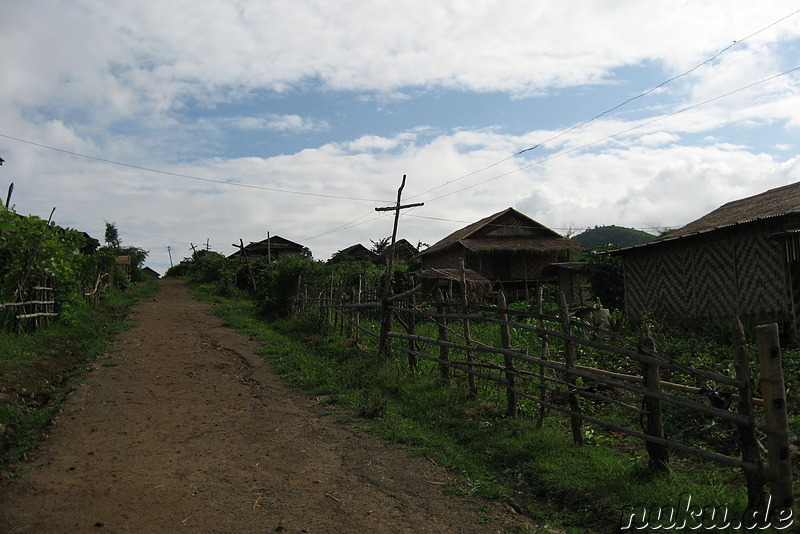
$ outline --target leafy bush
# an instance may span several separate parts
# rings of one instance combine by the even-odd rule
[[[586,267],[593,292],[600,300],[605,307],[620,309],[624,308],[624,277],[621,257],[605,254],[616,247],[600,246],[588,252],[586,258],[587,265]]]
[[[87,305],[83,296],[107,285],[125,289],[131,281],[116,264],[115,257],[122,255],[131,256],[132,276],[136,276],[147,255],[147,251],[134,247],[117,248],[99,247],[100,243],[83,232],[73,229],[60,227],[49,220],[44,220],[36,216],[20,216],[0,205],[0,302],[21,302],[35,297],[33,287],[44,286],[55,289],[56,311],[67,321],[75,320],[76,314]],[[10,324],[7,309],[4,325]]]

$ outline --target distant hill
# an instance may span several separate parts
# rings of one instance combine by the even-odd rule
[[[612,245],[622,248],[637,245],[644,244],[654,240],[657,237],[644,231],[639,230],[611,225],[612,226],[597,226],[571,238],[578,243],[585,249],[592,249],[599,245]]]

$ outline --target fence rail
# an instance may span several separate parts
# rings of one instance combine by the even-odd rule
[[[16,310],[13,314],[14,324],[14,331],[20,333],[22,329],[24,321],[34,319],[33,328],[39,328],[42,319],[49,324],[49,318],[59,316],[55,311],[55,301],[52,295],[56,292],[54,288],[40,286],[36,286],[32,288],[35,295],[34,299],[17,302],[0,303],[0,310],[8,308]]]
[[[756,437],[754,406],[763,406],[763,401],[754,399],[742,326],[736,321],[733,349],[735,377],[692,367],[659,354],[648,331],[638,340],[631,340],[598,326],[572,320],[563,298],[557,316],[511,309],[506,306],[502,291],[497,306],[445,301],[442,295],[419,306],[415,299],[416,288],[381,302],[340,302],[330,298],[298,299],[295,308],[302,313],[314,314],[338,328],[345,329],[350,337],[365,335],[377,339],[386,338],[388,348],[406,355],[412,368],[421,359],[439,365],[441,380],[449,382],[453,371],[467,376],[471,393],[476,392],[475,379],[487,381],[505,390],[507,415],[516,416],[520,399],[539,405],[539,426],[548,411],[556,411],[568,417],[574,441],[582,445],[584,437],[583,424],[587,423],[645,441],[652,469],[663,470],[669,465],[669,450],[679,451],[744,471],[749,500],[754,505],[760,497],[766,480]],[[664,405],[726,422],[736,429],[739,456],[719,452],[665,437],[663,411]],[[606,419],[584,412],[581,400],[604,403],[639,421],[641,430],[623,421]],[[579,349],[600,352],[619,365],[615,370],[577,364]],[[696,397],[707,392],[709,388],[675,382],[675,376],[684,376],[689,382],[727,386],[736,390],[721,392],[710,390],[719,397],[701,403]],[[387,315],[402,326],[378,334],[363,326],[363,316],[372,312],[377,324],[384,324]],[[782,474],[780,483],[771,481],[779,475],[770,472],[770,482],[782,495],[772,495],[781,502],[791,502],[791,475]],[[539,343],[537,356],[511,345],[512,330],[518,338],[528,336]],[[494,344],[476,339],[474,327],[478,322],[498,329]],[[556,341],[562,353],[561,362],[549,357]],[[788,437],[780,445],[770,444],[788,449]],[[670,373],[670,380],[661,380],[662,373]],[[737,413],[730,410],[732,401],[738,408]],[[768,436],[783,435],[767,429]],[[619,367],[631,369],[623,374]]]

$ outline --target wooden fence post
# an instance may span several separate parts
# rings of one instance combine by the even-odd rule
[[[306,304],[301,302],[302,275],[302,273],[298,273],[298,277],[295,296],[295,304],[294,315],[303,315],[303,306]]]
[[[355,327],[354,331],[356,344],[358,344],[360,340],[360,328],[358,328],[360,325],[360,312],[358,307],[355,312]],[[362,277],[363,276],[359,275],[358,284],[357,301],[356,299],[357,304],[361,304],[362,294]]]
[[[748,498],[748,507],[754,507],[758,505],[764,489],[764,481],[753,416],[752,386],[751,382],[748,353],[745,346],[746,340],[743,326],[738,317],[734,320],[733,337],[733,352],[736,378],[740,381],[738,408],[739,413],[751,419],[751,423],[747,425],[738,425],[739,438],[743,461],[752,463],[759,467],[755,470],[744,469]]]
[[[355,288],[351,287],[348,301],[351,305],[347,311],[347,338],[352,339],[354,335],[354,324],[355,308],[352,306],[355,302]]]
[[[461,262],[462,299],[463,311],[466,316],[469,312],[469,304],[467,292],[466,270],[463,258]],[[464,344],[469,347],[472,343],[471,336],[471,326],[469,317],[465,317],[463,321],[464,340]],[[476,384],[475,377],[472,373],[468,373],[468,383],[471,398],[476,398],[478,393],[478,389]],[[466,361],[470,364],[474,363],[474,356],[472,350],[466,349]],[[475,368],[470,366],[470,371]]]
[[[540,387],[539,391],[540,399],[545,400],[547,395],[547,390],[545,372],[545,367],[540,364],[539,371],[539,375]],[[545,360],[549,360],[549,337],[546,335],[541,335],[540,359]],[[543,313],[543,285],[540,283],[537,288],[537,313],[541,316]],[[547,408],[544,404],[540,404],[536,425],[537,428],[541,428],[547,413]],[[540,317],[538,322],[540,328],[544,328],[544,320]]]
[[[408,319],[408,333],[412,336],[416,335],[416,327],[417,319],[414,313],[416,306],[416,293],[414,293],[409,296],[412,313],[409,314]],[[418,349],[417,342],[410,338],[409,343],[409,347],[410,351],[408,357],[409,368],[414,371],[417,367],[417,357],[415,353]]]
[[[392,315],[391,304],[388,296],[390,292],[384,290],[384,296],[381,301],[381,327],[379,339],[379,358],[387,360],[390,353],[388,334],[392,328]],[[386,283],[390,283],[388,279]]]
[[[778,324],[758,325],[756,331],[760,366],[761,386],[764,408],[768,455],[768,478],[770,494],[775,503],[776,508],[791,509],[793,502],[793,495],[788,426],[786,414],[786,393],[782,370]]]
[[[576,391],[577,381],[575,375],[567,372],[565,379],[568,385],[569,390],[568,399],[570,410],[576,414],[580,414],[580,406],[578,397]],[[559,310],[563,332],[569,336],[571,332],[570,318],[565,296],[563,292],[559,292],[558,296],[559,302]],[[571,415],[570,420],[574,443],[580,445],[584,445],[584,439],[582,427],[582,420],[578,417]],[[565,362],[568,371],[575,367],[575,343],[565,338]]]
[[[332,328],[336,328],[333,320],[334,314],[332,307],[328,307],[327,314],[327,322]],[[329,292],[329,296],[327,300],[328,306],[331,306],[333,303],[333,283],[334,285],[333,278],[333,273],[331,273],[331,279]]]
[[[435,305],[437,312],[441,317],[437,318],[436,322],[438,327],[438,334],[439,340],[447,342],[449,339],[447,328],[447,319],[443,316],[446,310],[444,302],[444,296],[440,288],[437,292]],[[450,383],[450,369],[446,362],[449,362],[449,347],[440,344],[440,353],[439,358],[443,361],[439,363],[440,375],[443,382]]]
[[[653,437],[664,438],[663,418],[661,400],[645,395],[643,399],[643,407],[646,412],[645,432]],[[657,472],[664,472],[668,469],[669,459],[669,450],[665,445],[647,441],[646,448],[648,452],[650,469]],[[647,389],[657,393],[661,391],[660,382],[659,366],[649,362],[642,362],[643,385]],[[644,353],[655,350],[655,342],[649,328],[646,324],[639,341],[640,351]]]
[[[507,404],[506,415],[509,417],[517,417],[518,413],[518,401],[515,389],[515,383],[516,369],[514,360],[511,355],[504,355],[506,388],[507,394]],[[504,322],[508,320],[506,311],[507,309],[507,300],[504,292],[501,288],[498,293],[497,305],[498,307],[498,317],[500,321],[500,331],[502,348],[508,350],[512,348],[509,325]]]

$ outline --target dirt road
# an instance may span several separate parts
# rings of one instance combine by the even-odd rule
[[[0,494],[0,531],[24,533],[146,533],[171,532],[234,533],[304,532],[317,533],[434,532],[506,532],[515,527],[527,532],[525,520],[505,505],[446,495],[443,484],[450,480],[450,475],[427,458],[409,456],[404,450],[336,422],[342,415],[332,414],[315,399],[283,384],[255,354],[256,346],[248,338],[220,325],[207,304],[193,300],[181,282],[166,280],[157,298],[140,303],[131,318],[139,326],[122,334],[106,355],[98,359],[71,395],[33,460],[19,467],[25,474]]]

